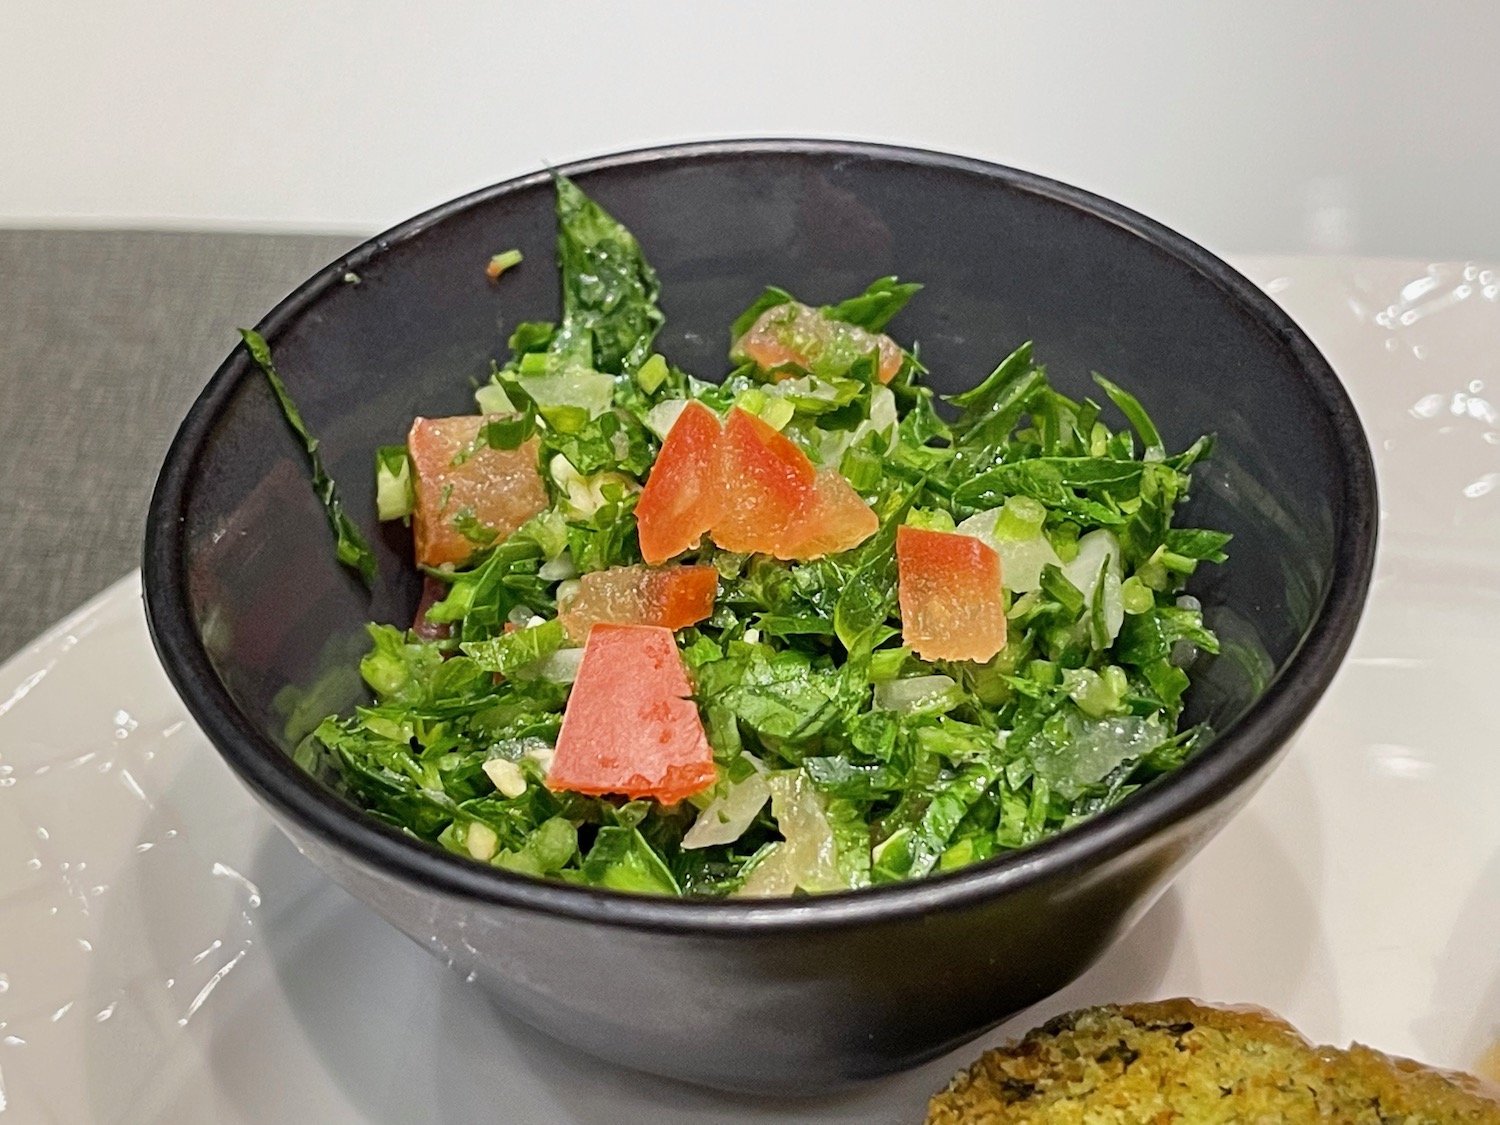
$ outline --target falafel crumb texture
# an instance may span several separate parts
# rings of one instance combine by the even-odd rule
[[[1283,1122],[1346,1125],[1500,1125],[1500,1100],[1481,1081],[1388,1056],[1357,1044],[1347,1050],[1313,1046],[1286,1022],[1260,1009],[1211,1007],[1184,999],[1155,1003],[1085,1009],[1056,1018],[1013,1043],[988,1052],[931,1100],[926,1125],[1264,1125]]]

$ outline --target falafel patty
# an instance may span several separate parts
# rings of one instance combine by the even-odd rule
[[[1347,1050],[1313,1046],[1288,1024],[1261,1009],[1208,1007],[1186,999],[1086,1009],[1055,1018],[1018,1041],[987,1053],[931,1101],[926,1125],[1257,1125],[1284,1122],[1294,1125],[1500,1125],[1500,1102],[1479,1081],[1392,1058],[1357,1044]]]

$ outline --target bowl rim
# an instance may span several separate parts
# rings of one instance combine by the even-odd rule
[[[390,829],[340,798],[299,767],[239,710],[213,668],[190,615],[182,527],[198,454],[216,426],[219,411],[252,369],[243,344],[236,345],[199,394],[170,445],[149,504],[143,556],[143,588],[148,627],[167,676],[210,741],[247,786],[275,812],[368,867],[452,898],[639,930],[710,935],[759,934],[839,928],[954,909],[1028,888],[1063,873],[1086,870],[1225,800],[1269,764],[1310,712],[1337,672],[1357,628],[1371,580],[1377,535],[1377,493],[1371,451],[1353,404],[1327,361],[1287,313],[1247,278],[1198,244],[1121,204],[1055,180],[980,159],[903,146],[833,140],[747,139],[702,141],[643,148],[575,161],[557,169],[570,177],[719,158],[794,156],[834,160],[870,160],[978,175],[1009,189],[1049,199],[1138,236],[1214,284],[1290,353],[1329,417],[1345,469],[1330,581],[1310,628],[1265,692],[1203,753],[1118,806],[1036,845],[974,865],[912,881],[798,898],[753,900],[676,898],[633,894],[526,877],[469,860]],[[551,172],[538,171],[484,187],[427,210],[362,243],[299,285],[260,321],[256,328],[269,341],[350,271],[460,212],[550,183]]]

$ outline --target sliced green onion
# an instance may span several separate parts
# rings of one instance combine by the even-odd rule
[[[507,270],[521,263],[523,259],[521,251],[514,248],[492,256],[487,266],[486,273],[490,280],[495,280]]]
[[[648,394],[652,394],[665,382],[669,375],[669,369],[665,358],[658,353],[652,353],[636,372],[636,381],[641,390]]]
[[[839,471],[857,491],[871,491],[880,483],[883,476],[882,459],[874,451],[863,447],[851,447],[845,451],[839,465]]]
[[[1124,612],[1131,615],[1138,615],[1148,612],[1155,604],[1153,591],[1143,582],[1139,576],[1133,575],[1122,583],[1120,594]]]
[[[415,507],[415,495],[411,464],[407,449],[404,445],[380,446],[376,452],[376,502],[378,518],[382,521],[408,518]]]
[[[906,518],[905,523],[909,526],[922,529],[949,532],[955,531],[956,526],[951,514],[944,509],[930,509],[912,508]]]
[[[1159,556],[1159,561],[1167,570],[1184,575],[1191,575],[1197,567],[1197,560],[1182,555],[1172,551],[1162,550]]]
[[[776,397],[771,397],[760,413],[762,420],[775,429],[781,430],[791,421],[796,412],[796,406],[786,398]]]
[[[733,405],[749,413],[759,416],[769,400],[770,396],[763,390],[758,387],[750,387],[741,391],[735,399]]]
[[[1006,499],[995,526],[995,536],[1002,541],[1020,541],[1034,538],[1041,530],[1046,518],[1047,510],[1039,501],[1027,496],[1013,496]]]

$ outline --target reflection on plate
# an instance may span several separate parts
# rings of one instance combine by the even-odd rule
[[[917,1123],[927,1096],[984,1044],[848,1096],[813,1103],[775,1104],[726,1097],[614,1070],[545,1040],[492,1009],[480,995],[320,876],[274,829],[191,724],[156,664],[131,575],[0,668],[0,1122],[163,1125],[511,1120],[546,1125],[729,1125],[751,1121]],[[1478,267],[1304,259],[1243,263],[1309,330],[1349,386],[1375,445],[1383,492],[1383,541],[1369,613],[1348,663],[1273,779],[1114,952],[1075,985],[1011,1022],[1016,1031],[1074,1005],[1184,994],[1271,1006],[1323,1042],[1358,1039],[1446,1066],[1471,1067],[1500,1035],[1500,715],[1500,355],[1500,278]]]

